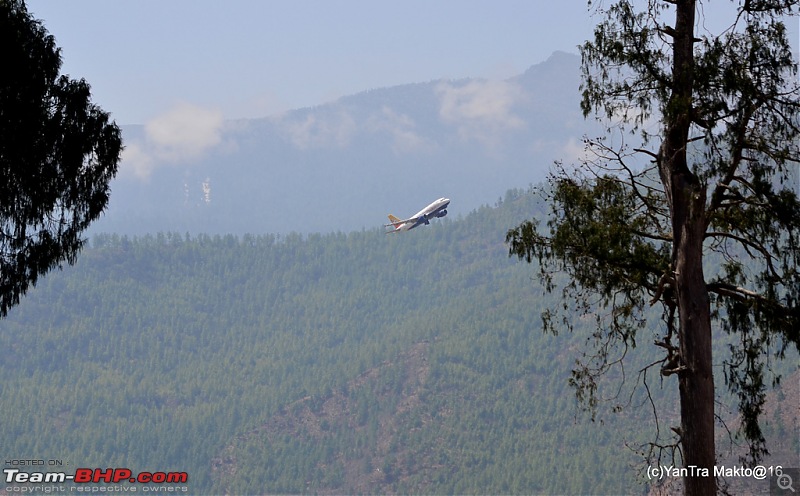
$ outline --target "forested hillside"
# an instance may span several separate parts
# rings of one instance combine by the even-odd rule
[[[544,211],[535,196],[512,191],[494,207],[484,207],[460,219],[446,218],[401,235],[386,235],[378,229],[344,234],[224,237],[162,234],[137,238],[97,235],[74,266],[48,275],[0,325],[0,444],[5,458],[59,459],[73,467],[126,467],[136,471],[187,471],[191,493],[607,493],[645,493],[641,457],[633,450],[655,433],[651,407],[639,387],[633,397],[629,391],[648,355],[628,358],[626,385],[619,395],[610,387],[596,423],[578,408],[568,381],[574,361],[585,348],[585,334],[542,335],[539,314],[547,304],[530,267],[508,258],[503,239],[507,228]],[[770,414],[783,420],[766,430],[780,441],[776,453],[797,453],[797,415],[774,406]],[[665,430],[674,412],[674,384],[649,378]],[[641,343],[650,343],[652,331],[642,330]],[[608,377],[613,386],[621,376]]]

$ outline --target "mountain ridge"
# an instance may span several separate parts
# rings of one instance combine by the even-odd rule
[[[461,215],[501,197],[509,187],[523,187],[541,181],[555,159],[575,160],[581,137],[597,127],[595,123],[583,120],[579,107],[579,60],[577,56],[560,51],[519,75],[505,80],[468,79],[438,80],[368,90],[327,103],[263,118],[220,122],[194,108],[154,123],[123,128],[126,146],[119,176],[113,181],[110,208],[91,231],[136,234],[163,231],[222,234],[350,231],[382,225],[389,211],[403,217],[438,197],[453,198],[452,213]]]

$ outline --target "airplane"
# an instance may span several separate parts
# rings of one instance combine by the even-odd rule
[[[413,216],[404,220],[402,220],[389,213],[388,217],[391,223],[384,226],[387,227],[393,227],[387,233],[394,233],[402,231],[407,231],[423,224],[428,226],[430,218],[439,218],[447,215],[447,208],[451,199],[441,198],[430,204]]]

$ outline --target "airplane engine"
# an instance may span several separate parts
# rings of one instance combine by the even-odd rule
[[[443,210],[439,212],[436,215],[437,218],[443,217],[447,215],[447,210]]]

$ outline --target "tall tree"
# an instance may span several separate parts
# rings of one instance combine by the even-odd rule
[[[586,140],[586,160],[573,171],[558,167],[547,188],[553,203],[547,232],[532,219],[508,231],[509,255],[539,262],[539,272],[548,292],[555,289],[553,274],[562,270],[569,278],[563,290],[565,298],[576,298],[582,311],[597,316],[597,352],[572,372],[577,396],[596,406],[597,378],[620,360],[611,355],[616,345],[627,352],[646,323],[646,307],[659,303],[663,310],[654,343],[664,351],[660,374],[678,377],[681,424],[669,446],[673,457],[679,454],[685,467],[699,467],[683,479],[686,494],[715,494],[715,393],[712,369],[712,322],[737,339],[724,363],[725,384],[738,396],[741,419],[740,432],[750,447],[745,462],[755,463],[768,453],[758,420],[765,399],[764,366],[772,354],[782,359],[788,346],[800,347],[800,274],[797,267],[800,256],[800,205],[797,194],[800,122],[800,89],[783,18],[797,14],[798,0],[743,0],[731,2],[735,12],[721,34],[707,33],[704,13],[710,6],[699,0],[649,0],[640,12],[631,1],[620,0],[601,12],[604,18],[594,31],[594,39],[582,45],[583,115],[594,113],[609,122],[607,137]],[[543,314],[546,329],[557,331],[561,321],[550,310]],[[651,443],[649,456],[662,456],[664,443]],[[634,139],[638,144],[629,147],[623,141]]]
[[[65,261],[73,264],[83,242],[82,233],[106,208],[109,197],[109,182],[116,175],[122,145],[120,130],[107,114],[90,101],[90,86],[82,79],[78,81],[59,75],[61,64],[60,50],[41,22],[31,17],[23,0],[0,0],[0,64],[4,68],[0,73],[0,316],[5,316],[9,310],[39,277]]]

